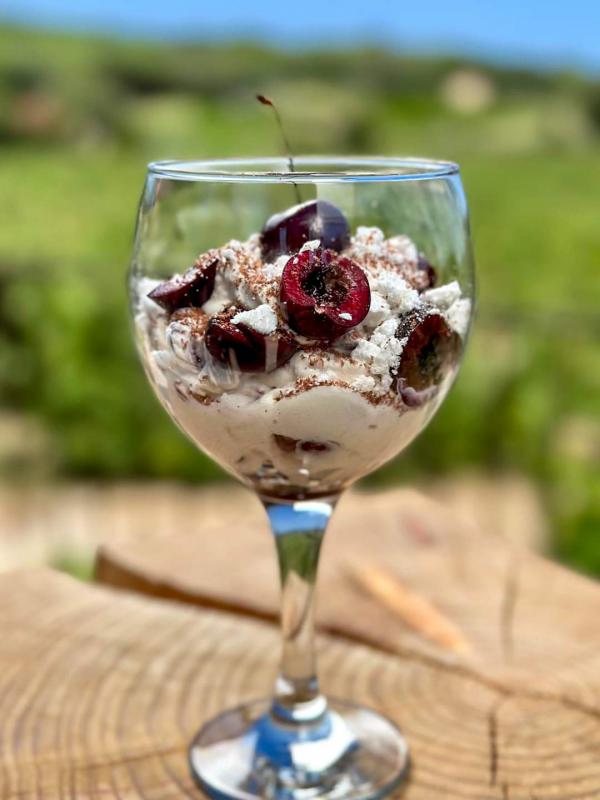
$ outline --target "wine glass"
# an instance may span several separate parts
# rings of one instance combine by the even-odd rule
[[[140,205],[130,280],[130,293],[137,345],[146,373],[161,403],[186,436],[261,498],[275,539],[281,582],[282,657],[273,697],[227,711],[204,725],[189,747],[190,768],[198,785],[214,798],[374,798],[388,794],[408,772],[407,742],[393,723],[379,714],[346,701],[326,699],[319,690],[313,641],[314,592],[321,542],[338,498],[347,487],[403,450],[435,414],[457,373],[470,324],[474,286],[466,202],[457,165],[448,162],[394,158],[299,158],[291,166],[285,158],[150,163]]]

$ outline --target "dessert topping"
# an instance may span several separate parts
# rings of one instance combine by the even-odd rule
[[[457,280],[452,282],[426,291],[422,294],[423,299],[441,309],[447,309],[457,300],[461,297],[461,290]]]
[[[272,261],[282,254],[292,254],[298,252],[306,243],[319,240],[322,247],[340,252],[350,244],[350,229],[344,214],[333,204],[325,200],[310,200],[310,201],[294,206],[281,213],[271,216],[264,225],[260,237],[260,243],[263,256],[267,260]]]
[[[288,361],[297,350],[297,345],[291,336],[283,330],[276,330],[266,335],[242,322],[235,323],[233,319],[240,313],[238,309],[232,308],[211,318],[208,323],[205,338],[205,344],[210,354],[220,363],[243,372],[270,372]]]
[[[340,256],[332,250],[318,248],[313,250],[306,250],[290,258],[283,271],[280,290],[280,298],[283,309],[291,328],[300,334],[314,339],[333,340],[357,325],[366,317],[370,306],[370,290],[368,280],[364,272],[351,259]]]
[[[259,333],[266,335],[274,333],[278,323],[276,314],[268,304],[262,304],[256,308],[245,311],[241,311],[237,313],[232,317],[231,322],[237,325],[241,323]]]
[[[197,259],[194,265],[182,275],[178,275],[158,285],[148,296],[170,313],[180,308],[187,307],[201,307],[210,297],[213,291],[218,260],[209,254],[206,254]]]
[[[424,316],[414,313],[405,316],[398,325],[397,336],[405,340],[397,370],[394,374],[394,381],[397,389],[406,405],[413,407],[422,405],[434,396],[439,385],[458,360],[462,347],[460,336],[450,328],[444,318],[439,314],[435,313]]]

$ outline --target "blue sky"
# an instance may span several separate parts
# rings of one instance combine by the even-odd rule
[[[88,29],[154,38],[229,38],[244,35],[281,45],[340,44],[351,41],[380,41],[399,48],[471,54],[493,60],[535,64],[547,68],[573,66],[600,73],[600,0],[433,0],[426,2],[414,0],[267,0],[0,0],[0,19],[61,28]]]

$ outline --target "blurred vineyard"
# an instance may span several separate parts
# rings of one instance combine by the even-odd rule
[[[479,276],[479,318],[461,378],[436,420],[406,455],[371,478],[371,483],[421,479],[455,470],[523,473],[535,480],[543,492],[552,521],[554,551],[565,560],[600,575],[600,354],[600,227],[598,221],[600,174],[600,86],[575,74],[544,74],[488,67],[452,59],[419,58],[373,49],[285,52],[249,44],[174,46],[116,42],[0,28],[0,474],[4,480],[42,480],[76,476],[93,478],[172,477],[193,481],[219,478],[218,469],[185,441],[154,401],[134,357],[129,335],[124,285],[136,205],[147,161],[152,158],[266,154],[280,149],[271,117],[253,101],[256,90],[277,98],[296,152],[361,152],[429,155],[460,160],[470,201]]]

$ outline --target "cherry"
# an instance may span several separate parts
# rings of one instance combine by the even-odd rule
[[[403,349],[395,379],[395,385],[406,405],[413,407],[419,407],[436,395],[438,387],[448,372],[458,361],[462,348],[462,342],[459,335],[452,331],[442,316],[438,314],[430,314],[424,317],[410,312],[401,319],[397,334],[399,338],[408,337]]]
[[[275,103],[269,98],[262,94],[257,94],[256,98],[261,104],[271,108],[275,117],[277,126],[279,130],[284,148],[287,153],[290,172],[294,172],[295,170],[291,146],[287,137],[281,116]],[[301,202],[301,197],[299,191],[298,184],[293,184],[298,204]]]
[[[318,453],[331,451],[335,443],[312,441],[314,440],[301,440],[281,434],[273,434],[274,441],[281,451],[288,454],[295,453],[299,451],[307,453]]]
[[[212,356],[221,363],[244,372],[270,372],[288,361],[299,348],[291,335],[283,330],[278,330],[271,334],[265,335],[242,323],[235,324],[231,320],[241,309],[231,308],[211,318],[208,322],[205,338],[206,347]]]
[[[417,272],[415,276],[414,287],[419,291],[423,291],[427,289],[432,288],[437,284],[437,270],[429,263],[425,257],[419,255],[417,263]]]
[[[262,229],[260,240],[263,257],[269,261],[274,261],[279,255],[298,252],[306,241],[319,240],[322,247],[340,252],[350,244],[350,231],[348,223],[342,212],[333,204],[325,200],[311,200],[288,209],[269,218]]]
[[[218,260],[204,255],[199,258],[192,267],[181,276],[176,276],[160,284],[149,293],[148,297],[160,305],[171,314],[179,308],[188,307],[201,307],[210,297],[213,291]]]
[[[298,252],[305,242],[319,239],[322,247],[332,249],[339,252],[350,244],[350,232],[347,220],[341,211],[333,204],[325,200],[313,200],[302,203],[298,183],[293,183],[294,189],[298,204],[269,218],[262,229],[260,240],[262,254],[265,260],[274,261],[278,256]],[[259,93],[256,98],[261,104],[270,107],[274,115],[288,159],[290,172],[294,174],[295,168],[291,147],[287,137],[281,116],[277,107],[273,100]]]
[[[367,278],[361,268],[348,258],[339,256],[335,251],[318,248],[314,250],[306,250],[290,258],[283,270],[280,291],[280,299],[290,327],[298,333],[314,339],[333,340],[357,325],[366,317],[370,307],[370,290]]]

